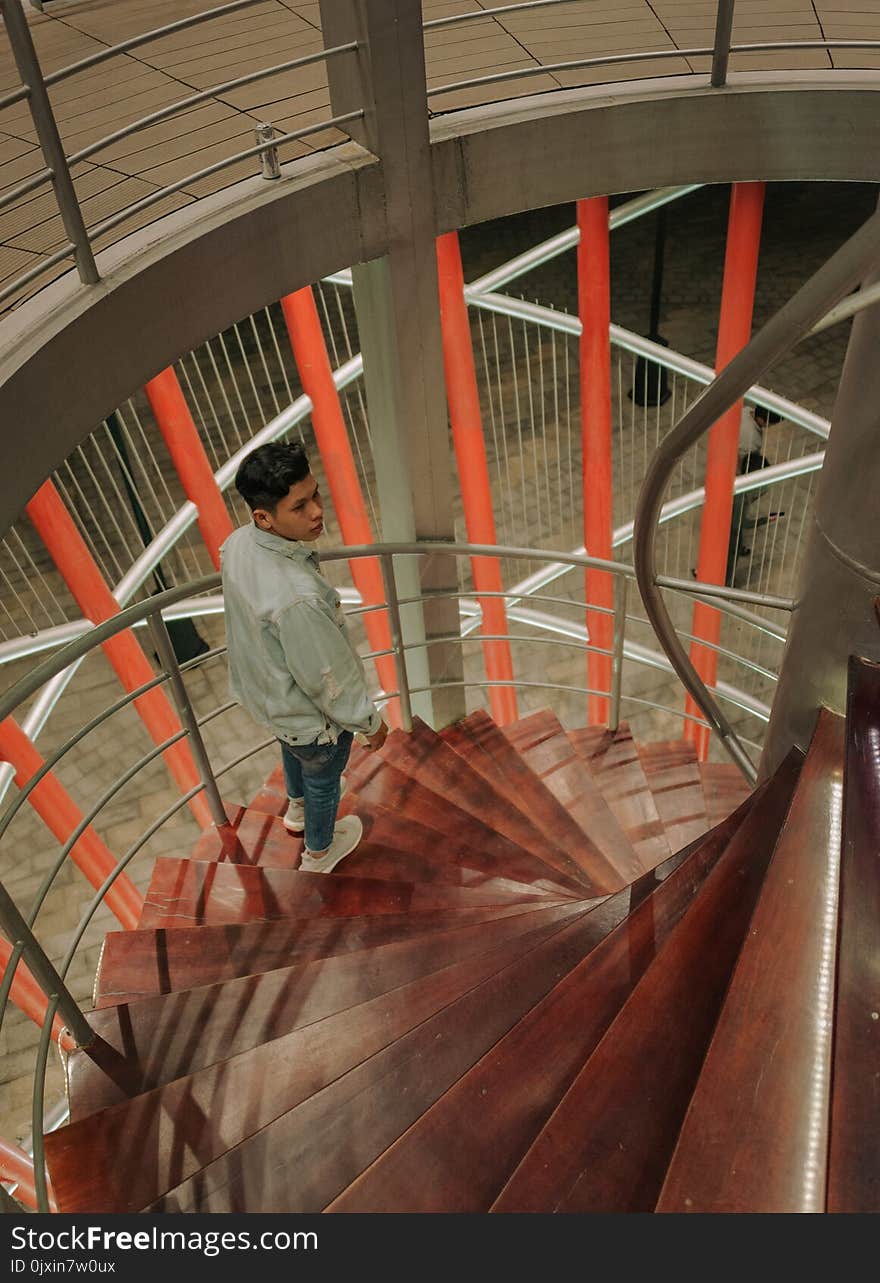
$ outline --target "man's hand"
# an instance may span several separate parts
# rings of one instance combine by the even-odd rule
[[[372,751],[377,751],[381,749],[386,739],[388,732],[388,727],[386,723],[382,721],[378,730],[373,734],[365,737],[368,747]]]

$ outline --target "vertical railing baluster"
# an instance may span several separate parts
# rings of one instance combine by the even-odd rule
[[[392,555],[384,554],[379,557],[384,586],[397,678],[402,729],[408,732],[412,730],[412,713],[406,666],[406,656],[403,648],[401,618]]]
[[[188,694],[161,610],[157,608],[148,618],[149,630],[160,662],[168,676],[172,694],[181,722],[186,729],[191,753],[204,789],[212,819],[219,828],[227,825],[229,821],[210,762],[194,710]]]
[[[55,995],[55,1005],[61,1013],[67,1027],[78,1046],[87,1046],[94,1041],[95,1036],[72,995],[65,986],[58,972],[39,944],[4,886],[0,883],[0,928],[13,948],[13,953],[7,966],[10,972],[19,955],[23,958],[34,978],[47,996]]]
[[[614,611],[614,643],[613,647],[609,719],[609,729],[616,732],[619,727],[626,618],[626,614],[629,580],[625,575],[619,575],[616,579],[616,591]]]
[[[716,16],[716,22],[712,68],[711,73],[711,85],[716,88],[724,86],[726,82],[730,49],[734,7],[735,0],[719,0]]]

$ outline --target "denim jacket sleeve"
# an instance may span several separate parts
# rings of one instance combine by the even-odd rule
[[[372,735],[383,719],[368,695],[362,663],[349,639],[344,622],[332,619],[318,600],[304,598],[291,603],[277,617],[278,633],[288,669],[297,685],[330,720],[347,730]]]

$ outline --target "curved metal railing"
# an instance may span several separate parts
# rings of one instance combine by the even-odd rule
[[[336,129],[364,116],[364,108],[334,115],[328,114],[302,127],[276,134],[271,126],[260,126],[257,118],[242,111],[242,118],[258,139],[251,147],[224,148],[226,155],[115,209],[110,215],[88,226],[70,171],[135,134],[182,114],[210,101],[222,101],[229,112],[234,110],[224,95],[291,72],[297,72],[359,51],[359,41],[351,41],[279,62],[222,81],[178,99],[111,131],[69,154],[64,147],[49,92],[52,87],[144,45],[250,7],[265,0],[236,0],[136,35],[47,74],[43,72],[21,0],[0,0],[0,10],[22,86],[0,97],[0,111],[22,102],[27,103],[45,166],[0,195],[0,212],[41,188],[51,186],[65,232],[62,245],[10,279],[0,291],[0,305],[22,294],[30,285],[67,259],[74,259],[82,284],[96,284],[101,278],[95,259],[95,243],[100,240],[106,248],[110,232],[161,205],[166,213],[171,199],[250,159],[270,157],[276,167],[278,149]]]
[[[693,445],[770,367],[817,323],[842,297],[880,264],[880,213],[875,213],[812,277],[721,372],[659,446],[649,466],[636,511],[634,545],[635,572],[647,615],[670,663],[731,756],[744,766],[748,761],[729,720],[702,681],[678,637],[661,592],[664,582],[656,566],[656,541],[664,489],[680,456]]]

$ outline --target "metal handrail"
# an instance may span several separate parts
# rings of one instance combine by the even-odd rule
[[[732,757],[744,766],[747,760],[730,723],[705,686],[681,644],[661,594],[656,562],[656,539],[663,492],[681,455],[711,427],[779,357],[789,350],[843,295],[852,289],[880,260],[880,213],[875,213],[813,276],[726,367],[660,443],[649,467],[636,508],[634,554],[637,580],[649,621],[671,664]]]
[[[67,238],[64,246],[9,282],[0,293],[1,304],[64,259],[73,255],[82,283],[95,284],[101,279],[94,255],[93,242],[128,219],[194,183],[219,173],[250,157],[261,156],[284,145],[362,117],[363,111],[344,113],[317,124],[266,139],[153,192],[92,227],[87,229],[69,168],[125,137],[225,92],[289,71],[358,50],[358,40],[318,51],[240,76],[190,95],[101,138],[68,157],[61,142],[56,118],[48,94],[49,86],[65,80],[86,69],[147,42],[259,2],[255,0],[239,0],[154,29],[100,51],[47,76],[42,71],[20,0],[0,0],[5,26],[23,87],[0,98],[0,107],[26,100],[47,167],[0,198],[0,209],[43,184],[51,181]]]
[[[715,46],[696,48],[679,48],[632,52],[528,66],[436,86],[428,90],[428,99],[461,90],[543,74],[608,66],[625,63],[670,59],[675,58],[715,57]],[[880,40],[873,39],[857,40],[840,39],[782,42],[751,42],[729,46],[728,55],[759,52],[847,49],[880,49]],[[723,81],[716,85],[710,80],[714,87],[722,87]]]
[[[153,192],[110,217],[88,229],[90,238],[96,239],[125,221],[132,216],[193,184],[234,165],[244,159],[263,154],[282,145],[363,117],[365,111],[359,110],[342,114],[292,132],[273,136],[271,140],[261,142],[205,167],[186,177]]]

